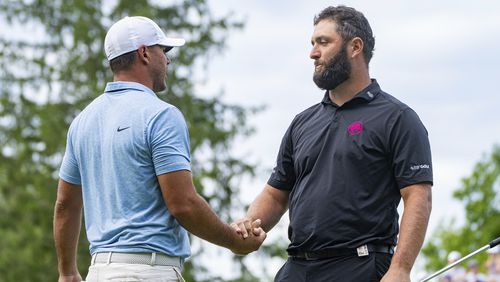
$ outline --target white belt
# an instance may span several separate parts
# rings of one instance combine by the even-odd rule
[[[139,264],[152,265],[173,266],[182,269],[183,263],[183,259],[179,257],[174,257],[159,253],[124,253],[106,252],[101,253],[97,253],[92,256],[91,266],[97,263],[116,263]]]

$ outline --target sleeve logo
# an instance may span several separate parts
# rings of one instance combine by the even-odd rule
[[[426,164],[422,164],[418,165],[415,165],[410,167],[411,170],[429,169],[430,167],[430,165]]]

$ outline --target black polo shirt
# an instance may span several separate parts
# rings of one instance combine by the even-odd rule
[[[291,243],[288,250],[314,251],[338,248],[356,248],[365,243],[386,244],[396,245],[396,238],[399,231],[397,207],[401,198],[399,190],[413,184],[433,181],[430,148],[426,129],[415,112],[410,108],[392,96],[382,91],[375,79],[370,85],[350,100],[340,107],[331,102],[327,91],[321,103],[314,105],[296,116],[289,127],[283,138],[275,167],[268,183],[275,188],[290,191],[289,206],[290,223],[288,233]]]

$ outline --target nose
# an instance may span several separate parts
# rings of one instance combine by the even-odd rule
[[[167,64],[168,66],[171,62],[171,61],[170,57],[166,54],[165,55]]]
[[[318,46],[313,46],[310,53],[310,58],[315,60],[320,58],[321,56],[321,54],[318,48],[316,47]]]

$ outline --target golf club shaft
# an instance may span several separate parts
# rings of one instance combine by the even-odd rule
[[[458,264],[483,251],[487,249],[492,248],[500,244],[500,237],[498,237],[486,245],[453,263],[441,269],[435,273],[427,277],[420,281],[421,282],[425,282],[430,280],[435,277],[452,268]]]
[[[421,281],[421,282],[425,282],[428,281],[433,278],[450,269],[464,261],[477,254],[485,250],[490,248],[490,245],[488,244],[466,256],[447,266],[441,269],[435,273],[429,276],[422,280]]]

